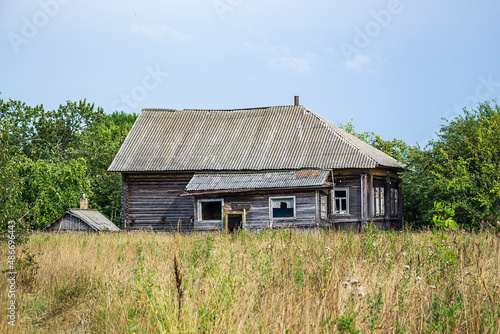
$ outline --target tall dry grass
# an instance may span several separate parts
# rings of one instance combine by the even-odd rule
[[[17,286],[17,323],[15,329],[7,325],[6,316],[1,317],[0,332],[73,333],[225,333],[254,332],[277,333],[374,332],[427,333],[439,332],[460,333],[498,333],[500,329],[500,242],[498,237],[489,233],[470,234],[463,232],[448,234],[446,243],[440,246],[431,232],[371,232],[360,235],[334,232],[303,232],[290,230],[255,233],[184,235],[144,233],[94,234],[57,234],[35,233],[21,248],[34,255],[36,271],[21,270]],[[2,310],[6,309],[6,279],[0,282]],[[0,257],[6,258],[5,246]]]

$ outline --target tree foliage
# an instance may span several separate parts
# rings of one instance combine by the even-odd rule
[[[438,138],[427,145],[426,150],[417,150],[412,152],[408,171],[404,175],[408,191],[406,200],[413,208],[408,218],[413,224],[426,223],[431,220],[429,212],[430,207],[434,201],[439,201],[455,209],[455,217],[458,223],[471,228],[483,227],[494,224],[500,220],[500,108],[496,102],[493,106],[488,102],[478,104],[476,108],[470,110],[464,109],[463,114],[450,121],[445,120],[438,133]]]
[[[353,124],[353,119],[346,124],[338,124],[342,129],[362,140],[392,157],[401,162],[405,164],[408,162],[408,156],[413,147],[405,143],[404,140],[395,138],[391,140],[384,140],[381,136],[376,134],[373,132],[369,132],[357,133]]]
[[[111,219],[115,224],[119,224],[121,219],[121,207],[120,174],[108,173],[107,169],[129,131],[137,116],[118,112],[106,116],[102,108],[95,108],[93,104],[84,101],[74,102],[68,101],[56,110],[45,110],[42,105],[33,107],[19,101],[5,101],[0,99],[0,165],[2,172],[0,176],[0,228],[4,228],[8,220],[17,220],[21,218],[33,228],[42,229],[68,209],[78,207],[83,188],[89,200],[89,207],[98,209]]]
[[[404,220],[415,227],[433,225],[433,217],[435,213],[434,203],[438,202],[454,210],[456,222],[467,228],[478,228],[496,224],[500,219],[500,106],[485,101],[472,110],[464,109],[463,114],[451,120],[446,120],[437,134],[437,139],[428,143],[424,150],[418,146],[411,146],[398,139],[384,140],[373,132],[356,134],[352,122],[340,127],[407,165],[401,176],[403,183],[403,204]]]

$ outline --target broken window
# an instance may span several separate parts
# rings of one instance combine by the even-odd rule
[[[270,198],[271,218],[291,218],[295,217],[295,197],[276,197],[274,198]]]
[[[207,221],[222,221],[222,212],[223,202],[222,198],[217,200],[198,200],[198,220]]]
[[[334,193],[334,199],[333,197],[334,207],[334,214],[348,214],[348,189],[336,188],[333,193]]]

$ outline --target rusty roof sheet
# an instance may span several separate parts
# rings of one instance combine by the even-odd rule
[[[199,173],[195,174],[186,187],[186,192],[192,192],[214,190],[254,189],[286,188],[309,187],[315,187],[325,185],[329,174],[329,170],[317,170],[317,173],[310,172],[308,176],[301,176],[305,171],[275,171],[271,172],[221,173]]]
[[[405,167],[401,163],[367,144],[302,106],[273,107],[232,110],[187,110],[145,109],[141,112],[110,167],[109,171],[122,172],[187,171],[293,170],[306,169],[375,168],[379,166],[398,168]]]

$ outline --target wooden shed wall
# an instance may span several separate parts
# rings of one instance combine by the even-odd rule
[[[80,219],[69,214],[65,214],[60,218],[53,224],[49,226],[46,230],[51,232],[64,231],[92,231],[91,227]]]
[[[138,174],[125,174],[122,186],[124,190],[125,201],[123,216],[126,224],[126,228],[135,229],[172,229],[191,230],[193,226],[194,201],[192,196],[187,196],[181,197],[180,194],[184,189],[195,173],[176,173]]]

